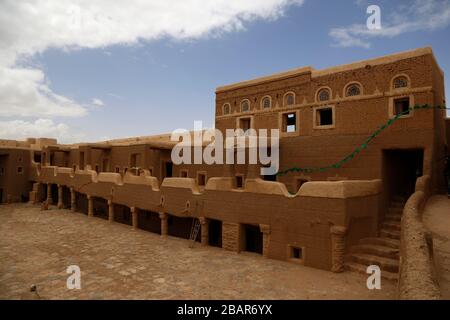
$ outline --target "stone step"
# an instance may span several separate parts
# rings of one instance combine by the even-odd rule
[[[380,236],[389,238],[396,239],[400,240],[400,231],[393,230],[389,230],[383,229],[380,232]]]
[[[361,245],[356,245],[351,247],[350,250],[351,253],[361,253],[379,256],[394,259],[399,259],[399,249],[397,248],[393,248],[386,246],[370,244],[359,244]]]
[[[377,245],[398,249],[400,248],[400,241],[395,239],[390,238],[378,237],[373,237],[371,238],[364,238],[359,240],[359,244]]]
[[[346,262],[345,265],[345,269],[349,271],[355,272],[369,276],[367,272],[367,266],[364,265],[359,263],[353,262]],[[397,281],[398,279],[398,274],[393,272],[385,271],[381,271],[381,277],[384,279],[391,281]]]
[[[401,229],[401,225],[399,221],[393,221],[389,219],[390,220],[385,220],[383,224],[383,229],[390,230],[395,230],[400,231]]]
[[[398,273],[399,267],[399,259],[394,259],[368,254],[358,253],[354,253],[350,255],[350,261],[358,263],[367,266],[371,265],[375,265],[379,266],[382,271],[386,271],[396,273]]]

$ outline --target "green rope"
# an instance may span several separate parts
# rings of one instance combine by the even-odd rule
[[[402,112],[389,119],[386,123],[381,126],[369,137],[359,146],[358,146],[348,155],[343,158],[337,162],[331,165],[323,167],[317,167],[303,168],[295,167],[278,172],[276,176],[281,176],[291,172],[301,172],[306,173],[323,172],[327,171],[331,169],[337,169],[341,168],[344,164],[350,161],[356,157],[361,151],[366,149],[371,141],[375,139],[379,135],[386,129],[394,124],[398,119],[404,115],[409,114],[412,110],[427,109],[431,109],[450,110],[450,108],[446,108],[445,106],[436,106],[434,107],[427,104],[423,105],[417,105]]]

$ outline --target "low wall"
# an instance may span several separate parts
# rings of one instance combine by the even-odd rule
[[[398,293],[398,298],[404,300],[431,300],[440,299],[440,290],[434,275],[434,270],[432,259],[432,242],[431,237],[427,232],[421,220],[421,216],[425,205],[430,193],[430,176],[423,176],[417,180],[415,193],[409,198],[404,208],[401,224],[400,272],[399,276]]]

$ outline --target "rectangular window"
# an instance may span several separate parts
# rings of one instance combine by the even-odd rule
[[[17,166],[17,173],[19,174],[23,174],[23,167],[19,166],[18,168]]]
[[[407,97],[405,98],[395,99],[394,102],[394,115],[409,115],[410,113],[409,109],[410,103],[409,97]]]
[[[333,112],[332,108],[324,108],[316,111],[317,113],[316,117],[317,123],[316,125],[319,126],[326,126],[333,125]]]
[[[289,113],[283,114],[282,125],[283,123],[282,131],[285,132],[291,133],[292,132],[296,132],[297,128],[297,119],[295,111],[294,113]]]
[[[3,168],[0,168],[0,175],[4,175],[5,173],[5,168],[1,167]]]
[[[118,173],[120,173],[120,167],[116,166],[115,168],[115,172]]]
[[[186,170],[181,170],[180,173],[180,177],[185,178],[189,177],[188,176],[188,171]]]
[[[293,261],[302,263],[304,260],[304,249],[301,247],[293,246],[289,246],[289,256],[292,262]]]
[[[239,120],[239,124],[240,130],[241,128],[244,132],[250,129],[251,127],[251,119],[249,118],[243,118]]]

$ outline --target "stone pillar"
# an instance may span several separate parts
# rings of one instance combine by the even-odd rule
[[[168,235],[168,214],[164,212],[160,212],[159,215],[159,216],[161,220],[161,236],[165,236],[164,237]]]
[[[71,209],[74,213],[76,210],[76,193],[74,189],[75,188],[71,188],[70,190],[71,196]]]
[[[344,271],[345,245],[345,237],[347,228],[342,226],[333,226],[330,228],[331,238],[332,260],[332,266],[331,271],[338,273]]]
[[[114,205],[112,201],[113,200],[108,200],[108,221],[112,223],[113,221],[114,223]]]
[[[240,225],[237,223],[222,222],[222,247],[227,250],[236,252],[240,252]]]
[[[89,195],[87,195],[88,203],[88,217],[92,217],[94,216],[94,212],[93,197]]]
[[[131,207],[132,221],[132,227],[135,231],[138,227],[138,215],[139,209],[134,207]]]
[[[51,185],[49,182],[47,185],[47,200],[46,200],[49,206],[50,205],[52,204]]]
[[[57,207],[58,209],[62,209],[63,207],[63,186],[59,185],[58,186],[58,200]]]
[[[204,247],[205,246],[209,245],[209,219],[208,219],[204,217],[200,217],[199,219],[201,226],[201,243]]]
[[[260,224],[260,230],[263,234],[263,256],[267,258],[269,255],[269,250],[270,238],[271,230],[270,225]]]

